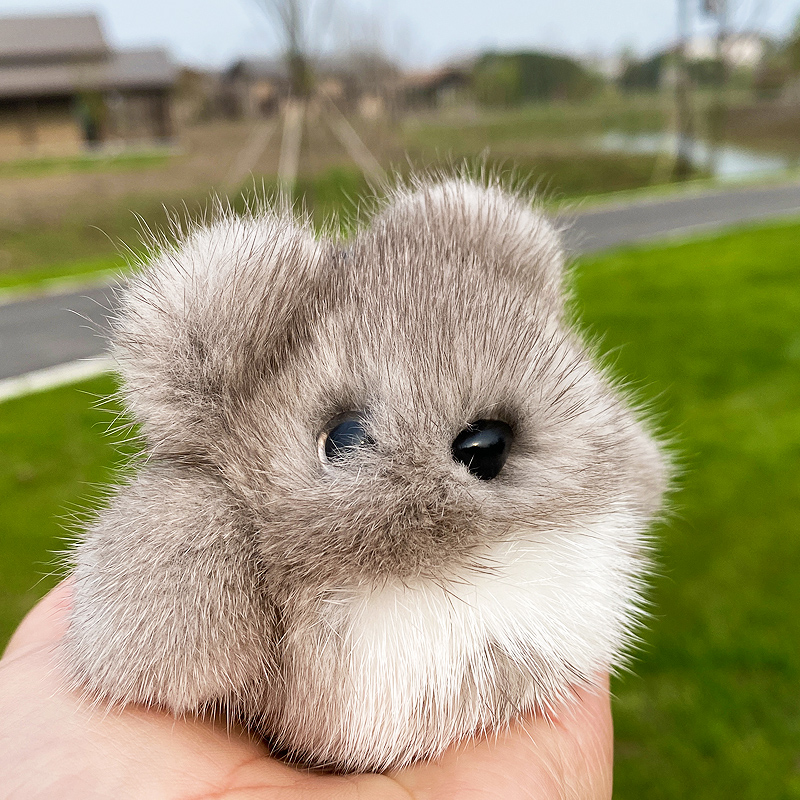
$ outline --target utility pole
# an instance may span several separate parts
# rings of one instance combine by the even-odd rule
[[[687,177],[691,170],[692,158],[693,113],[690,94],[691,90],[691,81],[688,68],[688,49],[690,34],[689,0],[678,0],[678,39],[676,55],[675,107],[677,146],[673,169],[673,177],[679,179]]]
[[[710,174],[715,174],[717,166],[718,150],[722,140],[726,114],[726,92],[728,80],[728,60],[730,55],[726,46],[728,37],[728,0],[704,0],[703,9],[706,15],[716,18],[717,28],[715,40],[716,82],[714,95],[708,106],[707,116],[708,138],[708,157],[707,168]]]

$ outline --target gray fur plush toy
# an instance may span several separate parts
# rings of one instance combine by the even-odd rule
[[[646,553],[644,534],[661,505],[666,473],[663,454],[569,324],[559,237],[527,198],[465,181],[443,179],[396,190],[368,227],[346,242],[318,239],[289,214],[267,211],[238,218],[227,214],[158,252],[125,291],[113,343],[129,410],[142,427],[148,454],[137,475],[121,488],[75,548],[75,603],[64,657],[75,685],[96,699],[158,705],[175,713],[221,713],[240,720],[293,760],[340,770],[380,770],[435,756],[456,740],[501,725],[528,709],[546,713],[619,661],[638,616]]]

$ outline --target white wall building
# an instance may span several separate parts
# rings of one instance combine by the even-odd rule
[[[759,35],[751,33],[730,33],[725,37],[722,48],[723,56],[730,67],[750,69],[755,68],[760,62],[763,57],[765,48],[764,41]],[[717,42],[716,37],[709,35],[700,35],[692,38],[687,45],[687,57],[692,61],[697,61],[713,59],[717,58]]]

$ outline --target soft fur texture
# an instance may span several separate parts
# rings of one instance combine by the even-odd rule
[[[367,227],[349,241],[318,240],[289,214],[268,210],[238,218],[228,214],[161,250],[127,288],[113,340],[128,406],[145,433],[149,457],[90,528],[75,550],[75,602],[65,659],[77,686],[110,701],[158,704],[178,714],[213,710],[239,718],[294,760],[344,770],[381,770],[438,754],[455,740],[504,724],[525,709],[551,710],[578,686],[619,662],[639,613],[641,580],[647,561],[643,535],[660,507],[666,471],[660,450],[568,323],[559,236],[526,198],[466,181],[443,180],[397,189]],[[495,480],[479,481],[451,456],[451,442],[470,423],[487,417],[510,423],[515,436],[507,464]],[[318,437],[338,412],[362,411],[373,443],[335,466],[319,458]]]

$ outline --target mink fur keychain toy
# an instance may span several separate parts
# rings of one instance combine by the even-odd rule
[[[147,455],[136,476],[120,489],[75,547],[75,601],[64,656],[74,684],[92,696],[116,702],[154,704],[178,714],[213,712],[241,720],[291,759],[344,771],[380,770],[435,756],[456,740],[500,726],[525,710],[551,711],[577,687],[619,663],[639,613],[647,528],[660,509],[666,474],[663,453],[569,323],[559,236],[529,200],[499,188],[456,180],[425,181],[395,190],[367,227],[346,242],[318,238],[288,213],[264,211],[239,218],[226,214],[159,251],[126,288],[112,341],[128,408],[143,429]]]

